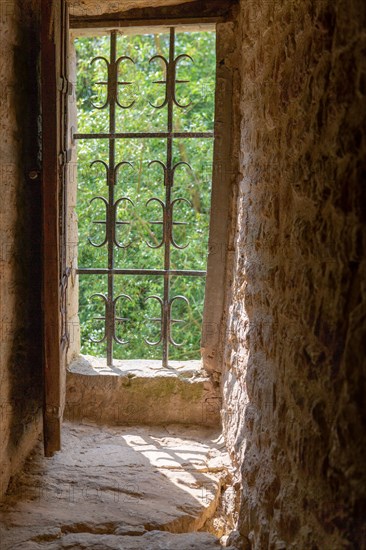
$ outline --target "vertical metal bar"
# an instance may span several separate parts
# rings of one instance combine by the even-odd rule
[[[170,248],[172,219],[171,212],[171,191],[173,175],[172,164],[172,151],[173,139],[172,135],[173,129],[173,103],[174,93],[175,75],[174,64],[175,30],[172,26],[170,29],[169,54],[169,60],[167,72],[167,96],[168,122],[167,152],[166,167],[165,196],[164,244],[164,270],[165,268],[164,281],[163,310],[162,328],[163,340],[163,360],[162,358],[163,367],[167,367],[169,359],[169,343],[170,321],[170,307],[169,303],[170,297],[170,276],[169,272],[170,266]]]
[[[115,140],[110,138],[109,141],[109,157],[108,182],[108,188],[109,198],[108,203],[107,226],[108,258],[108,291],[106,313],[107,358],[107,365],[112,367],[113,359],[114,314],[114,232],[115,228],[114,211],[114,196],[115,174]],[[110,61],[108,78],[109,124],[109,133],[115,135],[115,125],[117,82],[116,53],[116,43],[117,35],[116,31],[112,31],[110,38]]]

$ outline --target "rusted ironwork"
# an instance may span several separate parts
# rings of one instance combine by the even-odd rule
[[[181,300],[188,304],[187,298],[181,295],[171,296],[170,282],[172,276],[204,277],[207,272],[200,270],[171,269],[171,248],[182,249],[189,245],[179,245],[174,238],[174,227],[184,225],[188,222],[173,219],[174,207],[181,202],[190,203],[186,198],[171,199],[175,170],[182,165],[190,166],[185,162],[173,163],[173,140],[177,138],[213,138],[213,132],[173,132],[173,113],[174,105],[179,108],[186,108],[175,97],[175,84],[187,82],[176,78],[176,69],[180,60],[186,58],[193,59],[186,54],[175,56],[175,29],[170,27],[169,58],[154,54],[149,63],[159,60],[164,64],[166,79],[154,82],[165,86],[165,97],[161,104],[151,106],[156,109],[167,108],[167,127],[165,132],[116,132],[116,107],[127,109],[133,106],[133,101],[127,105],[121,104],[118,98],[119,86],[129,86],[131,82],[118,82],[118,68],[121,62],[135,63],[129,56],[116,57],[116,47],[117,31],[111,31],[110,40],[110,61],[103,57],[96,57],[91,63],[102,60],[108,68],[108,81],[98,81],[98,85],[107,86],[107,98],[104,104],[96,107],[100,109],[109,108],[109,132],[92,134],[74,133],[74,139],[105,139],[109,141],[109,163],[96,159],[91,165],[99,163],[105,167],[108,190],[108,198],[97,195],[91,201],[102,201],[106,211],[106,219],[92,222],[106,227],[103,240],[98,243],[88,240],[91,245],[98,248],[106,246],[108,250],[108,268],[78,268],[77,273],[84,275],[108,275],[108,288],[106,294],[100,293],[94,294],[91,298],[100,298],[104,304],[106,315],[94,318],[104,322],[105,329],[102,338],[93,341],[97,343],[107,343],[107,365],[113,365],[113,343],[125,345],[129,342],[117,337],[116,324],[129,321],[126,317],[116,317],[116,305],[119,300],[131,301],[131,297],[126,294],[114,295],[114,277],[122,275],[148,276],[159,276],[163,278],[163,296],[150,295],[144,301],[155,300],[160,304],[161,313],[159,317],[154,317],[149,320],[160,324],[160,336],[155,342],[144,337],[145,344],[152,346],[162,345],[162,365],[167,368],[169,359],[169,346],[179,346],[184,345],[173,340],[171,326],[184,320],[172,318],[172,306],[176,301]],[[165,193],[165,201],[153,196],[146,203],[146,207],[152,203],[158,203],[162,210],[161,220],[150,220],[151,225],[159,225],[163,228],[161,241],[156,245],[146,242],[150,248],[164,248],[164,269],[120,269],[115,267],[115,248],[128,248],[131,243],[121,243],[116,239],[117,226],[127,225],[131,222],[117,220],[117,210],[119,205],[124,202],[134,206],[132,200],[128,197],[115,198],[115,186],[118,169],[131,163],[124,161],[116,164],[115,145],[116,139],[127,139],[131,138],[166,138],[166,161],[153,160],[149,165],[159,164],[163,170]]]
[[[115,134],[107,133],[97,133],[93,134],[87,133],[74,133],[74,139],[108,139],[115,140],[113,139],[135,138],[177,138],[214,138],[214,132],[172,132],[135,132],[113,133]]]
[[[154,275],[161,276],[166,274],[169,276],[185,276],[202,277],[206,275],[206,271],[190,270],[175,270],[153,269],[124,269],[115,268],[112,272],[116,275]],[[108,274],[108,268],[79,268],[77,272],[81,274],[98,275],[104,275]]]

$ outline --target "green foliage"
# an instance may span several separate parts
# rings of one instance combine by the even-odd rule
[[[124,198],[118,206],[118,222],[117,238],[122,248],[116,248],[115,268],[164,268],[164,248],[150,248],[159,244],[162,238],[162,224],[152,223],[162,221],[162,209],[156,200],[146,204],[153,196],[164,202],[165,192],[162,167],[151,160],[166,162],[166,141],[162,138],[148,139],[122,139],[116,141],[116,163],[124,161],[131,163],[119,167],[115,189],[115,199]],[[179,250],[172,248],[170,265],[174,269],[206,269],[212,169],[212,139],[186,139],[174,140],[173,149],[173,162],[189,162],[192,170],[183,165],[176,169],[171,199],[182,199],[175,204],[173,221],[186,222],[174,226],[174,236],[176,243],[186,248]],[[169,34],[117,36],[117,56],[130,56],[134,63],[125,58],[119,65],[118,82],[131,82],[119,86],[118,100],[124,107],[133,104],[130,108],[116,108],[116,132],[137,132],[166,131],[167,107],[159,109],[152,106],[161,104],[165,96],[165,85],[153,82],[165,80],[164,64],[158,58],[149,63],[150,58],[157,54],[169,57]],[[194,59],[182,58],[178,65],[177,79],[190,81],[176,84],[176,98],[182,104],[190,104],[184,108],[174,107],[174,130],[179,131],[213,131],[214,109],[215,58],[215,34],[211,32],[190,33],[177,33],[175,55],[188,54]],[[101,199],[91,200],[98,195],[108,199],[105,167],[100,163],[90,166],[93,161],[100,160],[108,164],[109,155],[108,140],[92,139],[78,141],[78,190],[77,209],[79,229],[78,263],[80,267],[107,267],[107,245],[96,248],[90,244],[89,239],[98,244],[104,241],[105,229],[104,223],[94,223],[106,220],[105,207]],[[117,317],[129,318],[127,322],[117,322],[116,335],[129,344],[114,346],[114,358],[161,358],[161,346],[150,347],[143,340],[156,341],[160,328],[159,322],[148,319],[160,317],[160,306],[156,299],[146,299],[152,295],[163,296],[162,276],[115,276],[115,296],[121,294],[131,296],[131,302],[122,297],[117,304]],[[92,63],[92,59],[99,56],[109,59],[109,36],[76,39],[78,129],[79,133],[100,133],[109,131],[109,108],[99,109],[106,101],[107,70],[105,62],[101,60]],[[181,276],[171,278],[171,296],[184,295],[190,303],[177,299],[172,307],[173,318],[185,320],[172,325],[173,338],[184,346],[175,348],[171,346],[170,355],[172,359],[191,359],[200,357],[199,348],[205,279]],[[90,298],[93,294],[107,292],[107,276],[80,275],[80,321],[82,332],[82,352],[100,356],[105,353],[105,345],[93,343],[90,338],[101,339],[104,333],[103,321],[94,318],[104,317],[104,306],[100,298]]]

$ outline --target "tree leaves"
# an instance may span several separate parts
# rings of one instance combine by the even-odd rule
[[[132,202],[121,201],[117,219],[130,224],[120,224],[117,235],[121,243],[131,243],[128,248],[116,251],[116,268],[163,268],[163,248],[152,249],[145,243],[156,244],[162,239],[162,224],[152,223],[162,221],[162,210],[157,203],[146,203],[154,196],[164,201],[164,186],[161,167],[149,164],[154,160],[166,161],[166,143],[163,138],[120,140],[116,143],[116,162],[129,161],[133,167],[122,166],[116,183],[116,199],[127,196]],[[173,163],[184,162],[191,164],[192,170],[183,165],[176,170],[171,200],[183,198],[175,203],[174,220],[188,223],[174,226],[174,238],[178,245],[189,245],[182,250],[171,249],[172,269],[206,269],[212,169],[212,139],[176,139],[173,146]],[[157,62],[149,63],[149,59],[156,54],[168,57],[169,35],[144,35],[117,37],[117,56],[130,56],[135,62],[121,61],[117,80],[132,83],[119,85],[119,102],[124,105],[136,101],[130,109],[117,108],[117,132],[166,131],[167,108],[156,109],[149,103],[158,104],[164,99],[165,85],[153,82],[165,80],[164,64]],[[176,85],[176,95],[180,104],[191,103],[185,109],[174,108],[175,131],[213,131],[214,113],[215,59],[215,35],[211,32],[180,33],[176,35],[176,55],[188,54],[194,59],[181,58],[177,71],[177,79],[190,81]],[[104,224],[92,222],[105,219],[105,210],[101,201],[89,202],[97,195],[108,198],[105,169],[100,165],[89,166],[95,160],[109,161],[107,140],[79,140],[78,145],[78,187],[77,208],[79,231],[78,263],[80,267],[107,267],[107,247],[93,248],[88,241],[89,236],[96,242],[102,242],[105,229]],[[155,300],[145,300],[150,295],[162,296],[162,278],[155,276],[128,277],[116,276],[115,297],[120,293],[130,294],[132,301],[120,300],[118,311],[119,317],[128,317],[130,321],[118,323],[118,338],[130,340],[128,345],[115,345],[114,357],[119,358],[161,358],[161,346],[148,347],[143,339],[156,340],[160,323],[148,319],[159,317],[160,313]],[[98,109],[92,106],[106,101],[107,86],[97,83],[107,81],[106,65],[103,61],[91,62],[97,55],[109,59],[109,36],[78,38],[75,42],[77,57],[77,88],[78,133],[109,132],[108,109]],[[184,319],[184,323],[175,323],[172,329],[174,340],[186,343],[182,348],[171,348],[171,359],[191,359],[200,357],[200,339],[205,279],[185,277],[173,277],[171,283],[172,296],[183,295],[188,299],[189,305],[178,299],[173,306],[174,319]],[[92,318],[104,316],[103,305],[89,297],[98,292],[106,292],[106,276],[85,276],[80,276],[80,319],[82,338],[82,352],[97,355],[105,354],[105,346],[94,344],[89,338],[102,338],[104,330],[102,321],[96,321]]]

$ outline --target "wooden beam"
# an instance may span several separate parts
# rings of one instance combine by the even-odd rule
[[[144,8],[134,9],[122,12],[118,12],[95,16],[70,17],[70,27],[73,29],[88,29],[113,28],[174,25],[174,26],[196,24],[212,24],[232,20],[236,6],[238,5],[238,0],[194,0],[194,1],[178,5],[158,7],[159,8]]]
[[[148,19],[131,19],[127,20],[123,19],[115,19],[111,20],[107,19],[96,19],[90,20],[83,18],[74,18],[70,23],[70,29],[94,29],[127,28],[131,28],[135,27],[139,28],[146,27],[157,27],[172,26],[176,27],[185,26],[208,25],[213,25],[216,23],[225,21],[224,17],[208,18],[200,18],[189,17],[184,18]]]

